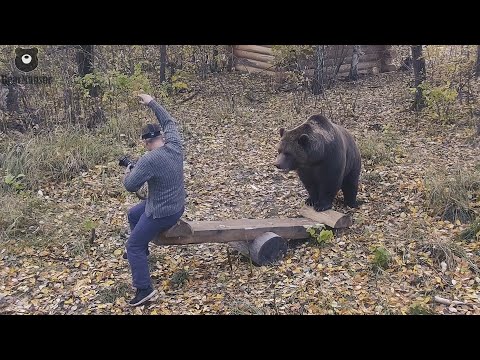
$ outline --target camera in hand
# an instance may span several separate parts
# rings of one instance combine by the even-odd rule
[[[119,159],[119,165],[123,167],[128,167],[130,164],[132,169],[134,165],[134,164],[127,156],[124,156]]]

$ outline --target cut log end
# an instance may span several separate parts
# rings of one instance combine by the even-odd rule
[[[341,213],[331,209],[321,212],[317,212],[314,208],[310,206],[304,205],[304,207],[300,210],[300,214],[305,217],[319,222],[324,224],[332,228],[338,229],[350,227],[353,223],[352,217],[350,215]]]
[[[266,232],[252,241],[231,242],[230,245],[236,250],[246,257],[251,259],[253,263],[260,266],[264,265],[273,264],[283,258],[287,250],[287,243],[285,239],[272,232]]]
[[[176,224],[165,232],[165,237],[177,237],[192,236],[194,232],[193,231],[192,227],[188,223],[181,219],[179,219]]]

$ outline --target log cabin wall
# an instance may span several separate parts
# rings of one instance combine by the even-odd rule
[[[276,68],[274,62],[274,55],[272,45],[233,45],[233,53],[235,60],[235,69],[239,71],[251,73],[262,73],[270,75],[274,75],[281,70]],[[393,71],[397,69],[392,63],[394,51],[390,45],[361,45],[361,50],[362,54],[359,59],[358,68],[358,73],[373,73]],[[348,76],[351,66],[353,51],[353,45],[347,45],[344,50],[344,59],[339,69],[338,76],[343,77]],[[328,66],[338,60],[342,45],[329,46],[325,58],[325,65]],[[312,58],[306,66],[308,75],[313,74],[314,62]]]

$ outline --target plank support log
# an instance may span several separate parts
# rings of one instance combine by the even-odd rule
[[[283,258],[287,251],[287,243],[285,239],[272,232],[266,232],[252,241],[242,241],[229,243],[231,247],[246,257],[252,260],[253,264],[261,266],[264,265],[273,264]]]

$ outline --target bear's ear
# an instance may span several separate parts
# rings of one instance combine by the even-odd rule
[[[303,147],[307,147],[310,141],[310,140],[307,134],[302,134],[298,140],[298,143]]]
[[[280,128],[279,131],[280,137],[283,137],[285,130],[284,128]]]
[[[37,48],[33,48],[31,49],[30,50],[30,51],[34,56],[38,54],[38,49]]]
[[[19,56],[22,55],[23,55],[24,51],[24,49],[20,48],[16,48],[15,50],[15,54]]]

